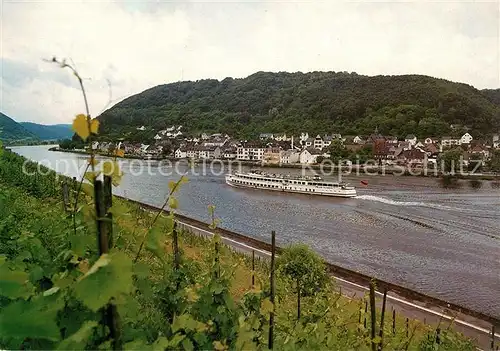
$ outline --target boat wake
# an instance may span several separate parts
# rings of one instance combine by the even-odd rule
[[[356,199],[366,200],[379,202],[391,205],[398,206],[413,206],[433,208],[445,210],[458,210],[460,211],[465,209],[458,208],[437,204],[430,203],[426,202],[416,201],[397,201],[386,198],[381,197],[372,195],[361,195],[356,197]]]

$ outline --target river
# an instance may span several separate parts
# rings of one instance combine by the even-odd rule
[[[195,168],[199,175],[188,174],[189,182],[181,187],[178,196],[180,213],[204,221],[209,221],[208,206],[215,205],[215,213],[222,227],[270,242],[270,230],[276,230],[278,245],[302,242],[311,246],[329,262],[392,282],[494,316],[500,316],[500,189],[494,188],[490,181],[483,181],[480,188],[474,190],[466,180],[459,189],[444,189],[435,178],[384,176],[344,176],[343,180],[357,186],[358,197],[350,199],[320,197],[311,195],[286,194],[269,191],[233,188],[225,184],[223,174],[201,174],[201,166]],[[153,205],[161,205],[168,191],[168,181],[178,179],[178,175],[167,176],[158,173],[158,161],[143,161],[149,165],[152,172],[139,174],[139,161],[123,160],[124,179],[114,193]],[[58,170],[70,176],[79,176],[88,156],[48,151],[48,146],[12,147],[15,152],[56,169],[56,162],[71,162],[73,167]],[[269,172],[292,173],[301,171],[288,169],[265,169]],[[360,180],[368,181],[368,186],[361,185]],[[165,174],[168,170],[162,167]]]

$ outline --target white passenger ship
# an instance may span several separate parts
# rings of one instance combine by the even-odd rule
[[[294,177],[271,174],[267,174],[263,172],[254,170],[249,173],[244,173],[236,172],[231,174],[227,174],[225,178],[227,184],[236,187],[242,187],[286,192],[339,197],[356,197],[356,189],[348,184],[324,181],[319,176],[309,177]]]

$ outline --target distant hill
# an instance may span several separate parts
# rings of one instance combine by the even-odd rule
[[[500,106],[500,89],[485,89],[481,91],[490,101],[499,106]]]
[[[489,134],[500,129],[500,108],[488,92],[484,93],[469,85],[421,75],[383,76],[367,76],[344,72],[278,73],[258,72],[248,77],[240,79],[226,78],[221,81],[211,79],[180,82],[156,86],[126,99],[106,111],[98,117],[101,122],[100,135],[104,137],[126,137],[137,133],[136,128],[142,125],[157,130],[173,125],[182,125],[187,132],[218,132],[245,137],[254,136],[262,132],[278,132],[299,133],[305,130],[311,134],[338,132],[344,134],[371,134],[376,127],[381,133],[402,136],[413,133],[420,137],[460,133],[459,129],[451,130],[450,125],[461,125],[467,127],[473,135]]]
[[[12,141],[33,140],[37,140],[38,137],[26,129],[20,124],[16,122],[11,118],[0,112],[0,140],[9,142]]]
[[[74,133],[70,124],[45,125],[29,122],[21,122],[20,124],[27,130],[42,140],[49,140],[70,139]]]

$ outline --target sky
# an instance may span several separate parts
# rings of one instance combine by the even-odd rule
[[[128,96],[138,93],[153,86],[183,80],[194,80],[207,78],[244,77],[259,71],[346,71],[369,75],[423,74],[466,83],[479,88],[500,88],[500,2],[426,1],[393,2],[305,1],[184,1],[180,2],[154,1],[17,1],[0,0],[0,54],[1,60],[0,111],[19,121],[29,121],[46,124],[70,123],[76,114],[85,112],[83,99],[76,80],[70,72],[44,60],[56,57],[73,63],[84,80],[92,116],[97,116],[106,108]]]

